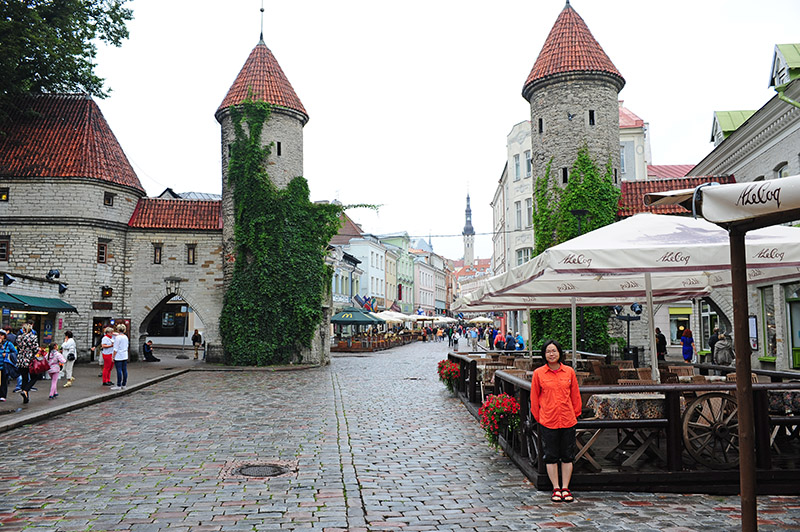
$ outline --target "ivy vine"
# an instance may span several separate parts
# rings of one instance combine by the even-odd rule
[[[220,326],[226,363],[234,365],[271,365],[295,362],[301,350],[310,347],[315,333],[323,318],[323,299],[330,289],[331,269],[324,263],[328,244],[339,228],[344,207],[336,204],[310,202],[307,180],[296,176],[285,189],[278,189],[269,178],[265,165],[273,145],[261,145],[261,133],[271,114],[271,106],[265,102],[247,101],[230,109],[236,137],[231,147],[228,169],[228,183],[233,192],[235,219],[235,262],[231,283],[224,297]]]
[[[571,168],[567,185],[562,188],[556,181],[556,177],[552,172],[552,159],[546,167],[544,175],[537,177],[534,187],[534,207],[533,218],[535,254],[539,254],[550,247],[575,237],[579,234],[578,219],[569,211],[584,208],[588,213],[581,222],[580,231],[584,233],[615,222],[620,191],[614,184],[612,162],[608,161],[602,174],[585,146],[579,150],[575,161]],[[531,346],[538,346],[546,339],[555,339],[565,346],[571,345],[571,309],[531,310]],[[607,352],[611,339],[608,332],[609,307],[584,307],[584,332],[587,350],[600,353]]]

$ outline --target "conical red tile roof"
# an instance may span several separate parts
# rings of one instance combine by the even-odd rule
[[[304,116],[303,124],[308,121],[308,115],[292,86],[272,53],[263,41],[260,41],[252,51],[217,111],[217,116],[223,110],[231,106],[242,104],[249,96],[256,101],[265,101],[273,105],[291,109],[300,113]]]
[[[618,76],[622,87],[624,79],[591,33],[587,25],[576,11],[567,3],[554,24],[532,69],[524,85],[523,94],[527,93],[530,85],[549,76],[562,73],[575,71],[602,72]]]
[[[20,99],[15,102],[16,111],[11,112],[8,120],[0,124],[0,177],[87,177],[131,187],[144,192],[142,185],[100,110],[92,98],[82,94],[43,94]]]

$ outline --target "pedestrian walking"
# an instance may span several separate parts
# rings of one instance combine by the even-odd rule
[[[667,351],[667,341],[665,335],[661,332],[660,328],[657,327],[655,328],[656,344],[657,360],[664,361],[666,357]]]
[[[682,354],[685,362],[690,363],[694,361],[696,354],[695,344],[692,336],[692,332],[689,328],[685,328],[682,335],[681,339],[682,349]]]
[[[22,335],[18,336],[17,340],[18,358],[18,367],[22,380],[20,392],[24,403],[29,403],[29,393],[34,387],[35,382],[39,379],[40,375],[30,372],[30,366],[39,349],[37,336],[33,331],[33,325],[30,323],[25,323],[22,328]]]
[[[114,338],[113,336],[114,330],[111,326],[104,329],[104,335],[101,339],[101,355],[103,363],[102,370],[102,386],[112,386],[111,377],[111,370],[114,365],[113,361],[114,343]]]
[[[64,341],[61,347],[61,352],[64,356],[66,361],[64,364],[64,375],[66,379],[64,386],[66,388],[71,387],[74,381],[73,371],[73,367],[77,358],[77,350],[75,341],[71,330],[66,330],[64,334]]]
[[[58,397],[58,392],[57,385],[61,369],[61,365],[67,361],[59,350],[57,344],[51,343],[48,348],[48,352],[45,360],[47,361],[49,368],[47,372],[50,377],[51,383],[49,398],[50,401]]]
[[[198,358],[198,351],[202,344],[202,337],[198,330],[199,329],[195,329],[193,334],[191,338],[194,348],[194,359],[197,360]]]
[[[17,375],[17,369],[18,355],[16,347],[8,339],[8,334],[6,330],[0,329],[0,402],[6,401],[7,395],[8,383],[9,379],[16,379]]]
[[[563,364],[564,352],[559,343],[553,340],[546,340],[542,346],[541,355],[545,364],[535,370],[532,377],[530,398],[531,412],[538,423],[543,449],[543,458],[548,476],[553,486],[551,502],[573,502],[574,498],[569,489],[573,468],[575,449],[577,417],[581,414],[581,398],[574,369]],[[559,462],[561,479],[559,483]]]
[[[714,364],[719,365],[729,366],[735,358],[730,336],[723,333],[718,333],[718,338],[715,344],[714,350],[712,354],[712,359]]]
[[[509,329],[505,338],[505,342],[504,349],[508,351],[516,351],[516,338]]]
[[[111,387],[111,390],[123,390],[126,388],[128,376],[127,369],[129,345],[129,341],[126,335],[126,327],[123,323],[116,326],[117,334],[114,338],[113,343],[113,355],[114,365],[116,369],[117,377],[117,382],[116,386]]]

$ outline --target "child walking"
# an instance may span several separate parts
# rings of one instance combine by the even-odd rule
[[[61,369],[60,365],[65,363],[67,361],[59,350],[58,352],[58,346],[54,343],[49,344],[49,350],[46,359],[49,365],[48,373],[51,379],[50,400],[55,399],[58,395],[57,390],[57,386],[59,378],[59,374]]]

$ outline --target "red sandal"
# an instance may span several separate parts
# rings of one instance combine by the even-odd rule
[[[560,488],[555,488],[551,496],[551,501],[554,502],[562,502],[563,500]]]
[[[574,499],[569,489],[562,489],[561,492],[561,497],[564,502],[570,502],[568,503],[574,502]]]

